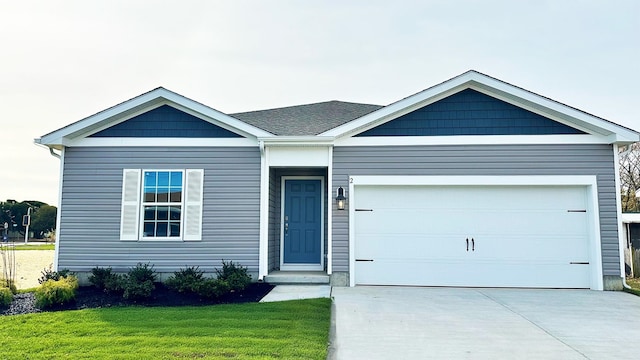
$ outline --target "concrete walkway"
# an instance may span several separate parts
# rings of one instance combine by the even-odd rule
[[[260,302],[270,302],[305,299],[320,298],[329,298],[331,293],[331,287],[328,285],[278,285],[270,291]]]
[[[395,287],[334,287],[332,293],[334,300],[334,326],[329,354],[330,359],[575,359],[639,359],[640,321],[640,298],[626,293],[583,290],[491,289]]]

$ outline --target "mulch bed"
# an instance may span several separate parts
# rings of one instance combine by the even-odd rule
[[[45,311],[75,310],[93,308],[104,308],[118,306],[193,306],[237,303],[258,302],[273,289],[274,285],[263,283],[252,283],[243,291],[230,293],[219,298],[212,299],[202,298],[192,294],[179,293],[171,290],[161,283],[157,283],[150,299],[134,301],[124,299],[121,295],[106,293],[92,286],[85,286],[78,288],[75,301],[64,305],[43,310],[36,307],[34,293],[15,294],[13,301],[7,309],[0,309],[0,315],[12,315],[34,313]]]

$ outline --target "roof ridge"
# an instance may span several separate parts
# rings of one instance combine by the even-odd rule
[[[352,104],[356,105],[375,106],[384,107],[384,105],[373,104],[367,103],[362,103],[345,101],[337,100],[328,100],[330,101],[325,101],[310,103],[295,105],[279,107],[263,109],[246,111],[230,113],[228,113],[229,116],[265,111],[280,110],[302,107],[316,105],[332,103]]]

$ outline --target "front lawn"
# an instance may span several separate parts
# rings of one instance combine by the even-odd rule
[[[624,289],[627,291],[636,295],[640,296],[640,278],[627,278],[626,280],[627,284],[632,288],[630,289]]]
[[[2,317],[0,323],[0,350],[2,359],[235,359],[326,359],[330,318],[330,299],[312,299],[270,303],[254,303],[189,307],[124,307],[43,313]]]
[[[24,245],[15,245],[15,250],[19,251],[26,250],[55,250],[55,244],[34,245],[26,245],[22,244]]]

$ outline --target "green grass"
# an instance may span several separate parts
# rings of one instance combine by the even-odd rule
[[[15,245],[15,250],[19,251],[26,250],[54,250],[55,248],[55,244],[47,244],[43,245]]]
[[[627,284],[632,288],[630,289],[625,289],[625,291],[632,293],[636,295],[640,296],[640,278],[627,278],[626,280]]]
[[[256,303],[193,307],[161,307],[155,308],[129,307],[56,312],[0,317],[0,358],[5,359],[238,359],[325,359],[327,354],[331,299],[312,299],[270,303]]]

